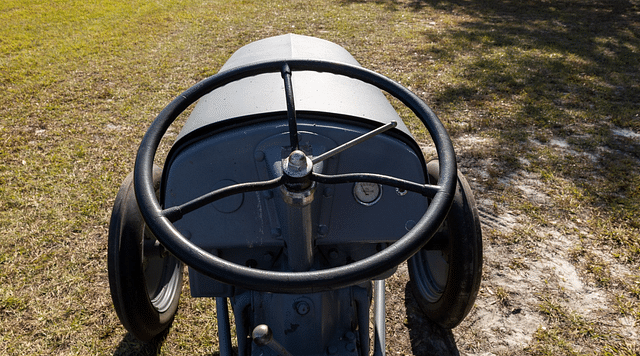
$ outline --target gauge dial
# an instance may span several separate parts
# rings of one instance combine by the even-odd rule
[[[353,193],[356,200],[361,204],[367,206],[373,205],[378,202],[381,197],[382,193],[382,186],[379,184],[368,182],[358,182],[354,184]]]

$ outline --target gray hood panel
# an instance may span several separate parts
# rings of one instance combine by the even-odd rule
[[[399,122],[398,129],[409,134],[402,121],[381,91],[373,86],[356,80],[328,73],[308,72],[293,72],[292,79],[296,110],[301,111],[350,116],[385,123],[395,120]],[[178,139],[185,136],[189,133],[207,125],[236,118],[278,112],[286,112],[284,85],[280,73],[270,73],[242,79],[217,89],[200,99],[179,135]],[[221,69],[223,71],[255,63],[274,60],[303,59],[324,60],[355,65],[360,65],[345,49],[331,42],[311,37],[289,34],[257,41],[241,48],[233,54]]]

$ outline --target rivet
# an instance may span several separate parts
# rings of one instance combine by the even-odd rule
[[[328,234],[329,230],[328,226],[323,224],[322,224],[318,226],[318,231],[319,235],[324,236]]]
[[[346,350],[349,352],[355,352],[356,350],[356,344],[352,342],[347,344],[346,345]]]
[[[259,162],[263,161],[265,157],[265,155],[263,151],[255,151],[254,155],[254,159]]]
[[[414,220],[408,220],[405,224],[405,228],[408,232],[409,231],[414,227],[415,227],[416,223]]]

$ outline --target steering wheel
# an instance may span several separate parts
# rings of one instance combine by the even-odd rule
[[[135,192],[140,211],[148,227],[167,250],[180,260],[199,272],[218,281],[250,290],[279,293],[310,293],[338,289],[367,281],[398,265],[412,256],[433,236],[447,216],[455,193],[457,178],[457,168],[454,150],[445,128],[428,106],[408,89],[386,77],[358,66],[335,62],[315,60],[284,60],[263,62],[240,67],[219,73],[200,82],[184,92],[163,109],[151,125],[144,136],[137,154],[134,172]],[[334,175],[323,175],[312,172],[312,165],[305,165],[305,170],[284,170],[283,176],[267,181],[235,184],[206,194],[179,206],[163,209],[156,197],[153,184],[153,164],[155,155],[162,138],[169,127],[182,112],[204,95],[222,86],[241,79],[266,73],[280,72],[284,81],[292,154],[284,161],[294,168],[312,160],[298,149],[298,136],[291,78],[294,71],[326,72],[358,80],[375,86],[396,98],[413,111],[427,129],[435,145],[440,168],[440,178],[436,185],[424,184],[381,175],[365,173]],[[280,272],[255,269],[229,262],[204,250],[192,243],[176,229],[173,223],[184,215],[205,205],[234,194],[271,189],[282,185],[293,190],[310,186],[314,182],[333,184],[360,182],[369,182],[382,184],[419,193],[431,199],[429,206],[423,216],[409,232],[388,247],[367,258],[342,266],[319,270],[299,272]]]

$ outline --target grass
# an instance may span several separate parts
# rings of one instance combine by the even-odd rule
[[[119,185],[132,168],[136,147],[149,122],[171,99],[196,82],[216,72],[235,49],[256,39],[289,32],[318,36],[342,44],[363,64],[408,86],[434,108],[455,140],[471,135],[485,139],[483,146],[458,149],[461,169],[503,207],[530,218],[539,226],[562,220],[582,231],[575,262],[587,278],[614,292],[619,315],[630,316],[640,324],[640,213],[640,140],[637,135],[640,130],[640,9],[637,1],[434,1],[260,1],[173,0],[141,1],[4,0],[0,4],[0,164],[0,354],[117,354],[145,348],[126,336],[111,307],[106,272],[106,233],[111,206]],[[589,332],[598,328],[556,303],[541,301],[542,312],[549,316],[549,328],[539,331],[526,354],[634,354],[638,347],[621,337],[596,338]],[[184,298],[177,321],[160,353],[165,354],[216,353],[215,322],[209,316],[214,302]],[[513,189],[505,189],[504,178],[522,170],[539,177],[550,200],[546,205],[533,204]],[[518,244],[539,238],[529,226],[509,233],[488,233],[491,243]],[[493,162],[485,177],[471,168],[476,162]],[[610,264],[619,264],[632,272],[631,277],[615,274]],[[577,342],[588,345],[582,352],[574,346]],[[605,257],[588,251],[594,248],[604,251]]]
[[[626,340],[620,335],[614,332],[612,333],[605,324],[588,321],[574,311],[568,310],[555,300],[545,299],[539,306],[540,310],[554,326],[548,328],[542,327],[537,330],[534,338],[539,342],[528,350],[533,355],[579,355],[584,354],[585,349],[597,345],[598,350],[605,355],[637,355],[630,340]],[[586,343],[586,347],[580,344]]]

